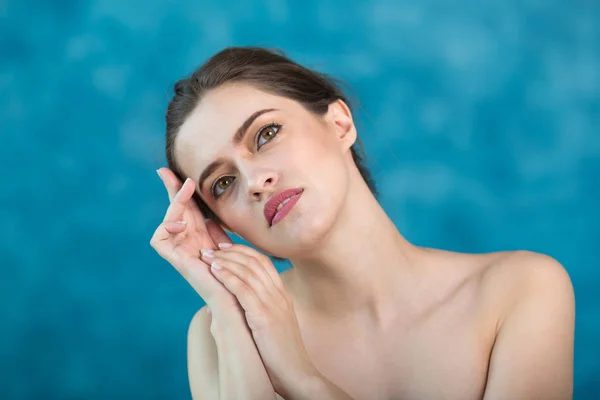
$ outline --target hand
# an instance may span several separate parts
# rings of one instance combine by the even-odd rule
[[[274,388],[279,395],[286,397],[291,387],[299,381],[318,374],[305,349],[294,308],[293,300],[286,291],[277,271],[268,257],[245,245],[225,243],[219,245],[220,250],[203,251],[202,258],[208,264],[212,264],[211,271],[216,277],[229,291],[235,295],[245,311],[246,320]]]
[[[226,327],[242,335],[237,337],[240,342],[240,350],[244,353],[242,357],[247,363],[244,367],[248,370],[253,380],[253,390],[258,393],[275,393],[246,322],[243,309],[235,296],[209,272],[209,265],[200,260],[200,250],[204,248],[213,249],[217,247],[213,243],[234,243],[215,221],[205,220],[196,203],[191,199],[195,186],[190,178],[183,183],[167,168],[163,168],[158,171],[168,192],[171,203],[167,210],[164,220],[156,230],[150,242],[152,246],[159,254],[173,265],[207,303],[207,310],[212,310],[211,332],[214,336],[213,326],[222,329],[221,322],[226,321]],[[260,383],[264,383],[263,387],[256,386]],[[237,349],[231,348],[230,354]],[[182,220],[185,224],[177,224]]]
[[[182,184],[172,171],[167,168],[162,168],[157,171],[167,190],[171,204],[168,208],[163,221],[156,230],[150,241],[151,246],[181,274],[210,307],[214,304],[243,312],[241,306],[234,295],[229,292],[209,271],[209,266],[200,259],[200,250],[203,248],[216,249],[215,242],[233,243],[229,237],[218,224],[210,220],[205,220],[197,205],[191,198],[195,190],[195,186],[192,180],[188,179]]]

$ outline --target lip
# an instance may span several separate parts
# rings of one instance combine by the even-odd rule
[[[300,194],[304,191],[300,188],[294,188],[285,190],[274,195],[267,201],[264,207],[264,214],[269,226],[272,226],[274,217],[277,213],[277,208],[280,203],[287,199]],[[297,200],[292,200],[288,203],[279,211],[283,211],[287,208],[290,209]],[[278,218],[279,221],[282,218]],[[286,207],[289,205],[291,207]]]

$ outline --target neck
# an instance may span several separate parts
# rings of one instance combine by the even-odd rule
[[[361,179],[353,182],[360,182],[350,192],[332,227],[322,239],[317,248],[307,254],[289,259],[293,267],[290,277],[299,306],[314,315],[340,320],[348,317],[364,319],[368,319],[370,323],[381,326],[391,318],[401,299],[402,293],[407,293],[417,277],[416,260],[420,253],[420,249],[406,241]]]

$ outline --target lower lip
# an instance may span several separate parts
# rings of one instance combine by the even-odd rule
[[[289,198],[289,200],[275,215],[272,221],[271,226],[275,225],[275,224],[281,220],[287,215],[297,202],[302,194],[302,192]]]

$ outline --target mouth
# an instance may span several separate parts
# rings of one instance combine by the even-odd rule
[[[297,188],[285,190],[271,197],[265,205],[264,211],[265,217],[271,227],[283,219],[291,210],[297,202],[303,193],[303,189]]]

